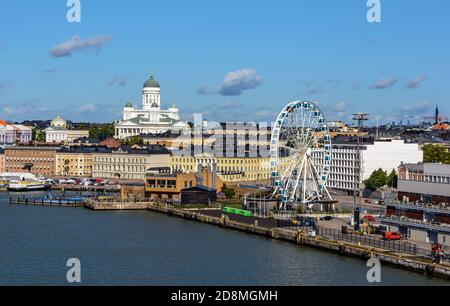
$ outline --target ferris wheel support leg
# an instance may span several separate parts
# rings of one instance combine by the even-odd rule
[[[324,188],[325,191],[329,199],[332,200],[332,199],[331,195],[330,195],[328,190],[326,186],[324,180],[323,182],[319,175],[319,171],[318,173],[317,169],[313,163],[312,164],[312,165],[314,169],[314,170],[317,174],[320,180],[321,184],[323,184]]]
[[[306,191],[307,175],[307,170],[305,166],[305,168],[303,180],[303,196],[302,203],[305,204],[306,204]],[[305,153],[304,160],[305,158],[305,164],[307,159],[308,158],[306,154]]]
[[[300,168],[299,167],[297,177],[296,179],[294,191],[296,191],[298,187],[300,180],[301,174],[303,169],[305,169],[305,159],[303,159]],[[294,192],[291,197],[291,201],[294,201],[296,196],[296,192]]]

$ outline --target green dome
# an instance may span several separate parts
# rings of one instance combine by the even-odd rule
[[[145,82],[144,87],[145,88],[160,88],[160,85],[158,81],[154,78],[153,74],[151,74],[149,79]]]
[[[132,103],[131,102],[127,102],[125,106],[126,107],[133,107]]]

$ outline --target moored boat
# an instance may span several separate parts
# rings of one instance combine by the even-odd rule
[[[21,181],[13,180],[9,182],[7,189],[10,191],[38,191],[45,190],[49,189],[50,186],[44,182],[36,181]]]

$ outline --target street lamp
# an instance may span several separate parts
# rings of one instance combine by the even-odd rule
[[[352,224],[355,230],[359,230],[359,218],[360,220],[359,213],[359,207],[357,207],[357,200],[360,199],[360,193],[361,185],[360,187],[361,173],[361,163],[362,163],[360,154],[361,152],[361,132],[363,127],[363,123],[369,119],[369,113],[357,113],[353,115],[353,120],[357,121],[358,125],[357,135],[356,158],[355,163],[356,163],[354,179],[353,201]]]

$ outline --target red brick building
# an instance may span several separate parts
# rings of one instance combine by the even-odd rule
[[[37,176],[42,176],[49,177],[54,176],[55,170],[55,161],[56,151],[60,148],[57,146],[18,146],[5,149],[5,172],[29,172],[34,174]]]

